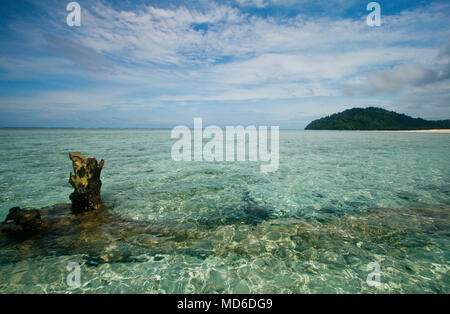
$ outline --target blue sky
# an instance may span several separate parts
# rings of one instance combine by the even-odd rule
[[[205,125],[276,125],[282,128],[303,128],[313,119],[349,108],[375,106],[430,119],[450,119],[450,1],[380,1],[383,24],[379,27],[369,27],[366,22],[368,1],[352,0],[319,1],[309,0],[92,1],[81,0],[81,27],[69,27],[66,23],[68,1],[38,1],[2,0],[0,7],[0,126],[17,127],[172,127],[176,125],[192,125],[194,117],[202,117]]]

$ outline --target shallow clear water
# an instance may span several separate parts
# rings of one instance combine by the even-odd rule
[[[262,174],[258,163],[250,162],[221,163],[172,161],[170,130],[0,129],[0,219],[4,219],[10,207],[39,208],[69,201],[68,197],[72,191],[68,181],[71,165],[67,152],[77,151],[106,161],[102,175],[102,197],[111,212],[128,221],[157,226],[165,230],[165,237],[136,232],[123,241],[112,241],[92,249],[76,243],[77,250],[59,250],[57,246],[31,253],[13,261],[10,257],[18,252],[33,251],[33,242],[24,241],[12,248],[6,243],[0,245],[0,292],[177,293],[344,293],[352,292],[381,293],[450,292],[449,264],[450,256],[450,134],[438,134],[302,131],[280,131],[280,168],[276,173]],[[81,266],[82,287],[70,288],[66,283],[68,262],[78,262]],[[367,285],[367,264],[377,262],[381,268],[381,285],[375,288]],[[102,237],[108,232],[105,227],[96,225],[77,237],[81,241]],[[125,254],[128,258],[114,258]]]

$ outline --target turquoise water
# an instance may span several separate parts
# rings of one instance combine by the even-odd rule
[[[280,131],[280,167],[276,173],[261,174],[258,162],[172,162],[170,130],[0,129],[0,219],[4,219],[10,207],[39,208],[68,202],[72,190],[68,182],[71,164],[67,153],[75,151],[106,161],[102,175],[102,198],[111,213],[122,218],[130,230],[133,223],[165,229],[164,236],[138,232],[128,233],[119,239],[91,244],[90,240],[116,233],[101,225],[86,228],[81,235],[70,239],[78,249],[62,249],[56,244],[36,250],[31,239],[14,245],[8,242],[0,243],[0,292],[62,293],[299,293],[450,293],[449,262],[450,258],[450,134],[390,133],[309,131]],[[68,262],[78,262],[81,266],[81,288],[70,288],[66,283]],[[367,264],[377,262],[381,269],[381,286],[367,286]]]

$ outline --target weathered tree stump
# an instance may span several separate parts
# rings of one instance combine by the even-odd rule
[[[95,158],[87,158],[77,151],[69,154],[73,164],[75,175],[70,174],[69,182],[74,188],[74,192],[70,195],[70,199],[72,202],[72,211],[75,213],[82,213],[84,212],[103,209],[100,192],[102,183],[100,179],[101,172],[104,164],[104,159],[99,164]]]

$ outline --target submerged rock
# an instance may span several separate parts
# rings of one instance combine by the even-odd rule
[[[19,207],[14,207],[9,210],[9,213],[4,221],[2,230],[5,231],[23,232],[40,230],[44,225],[43,221],[41,219],[40,210],[24,210]]]
[[[73,167],[75,175],[70,174],[69,182],[74,188],[74,192],[70,195],[70,199],[72,202],[72,212],[77,213],[103,209],[100,192],[102,183],[100,179],[101,172],[104,164],[104,159],[99,164],[95,158],[87,158],[77,151],[69,154],[70,158],[73,163]]]

